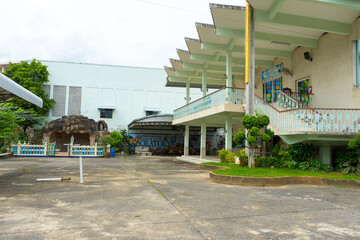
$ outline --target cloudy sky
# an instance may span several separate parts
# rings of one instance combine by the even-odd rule
[[[0,62],[5,62],[31,59],[35,58],[45,60],[80,62],[161,68],[165,65],[170,65],[168,59],[177,57],[176,48],[186,49],[184,37],[198,38],[194,22],[212,23],[211,14],[208,1],[204,0],[107,0],[100,1],[86,0],[64,0],[60,1],[38,0],[2,0],[0,5],[1,9],[0,19],[1,25],[0,56]],[[246,0],[215,0],[211,2],[233,5],[244,5]]]

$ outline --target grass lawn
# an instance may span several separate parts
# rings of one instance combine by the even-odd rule
[[[217,174],[228,175],[232,176],[255,177],[274,177],[297,176],[306,176],[319,177],[328,178],[349,179],[360,180],[360,176],[357,175],[343,174],[336,172],[327,173],[321,172],[316,172],[304,171],[296,169],[282,168],[281,169],[277,168],[254,168],[242,167],[238,165],[233,164],[219,163],[210,162],[208,163],[202,163],[206,165],[225,166],[230,168],[224,169],[214,170],[213,172]]]

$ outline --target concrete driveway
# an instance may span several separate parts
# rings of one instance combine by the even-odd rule
[[[171,157],[119,157],[108,159],[84,159],[84,184],[79,183],[79,175],[78,159],[58,158],[17,158],[0,160],[0,239],[187,239],[360,239],[360,191],[328,187],[306,186],[290,186],[279,188],[261,188],[223,185],[209,182],[208,172],[200,170],[196,165],[176,161]],[[71,182],[36,182],[36,178],[47,177],[72,177]]]

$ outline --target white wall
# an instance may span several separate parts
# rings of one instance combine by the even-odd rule
[[[159,110],[161,114],[173,114],[173,110],[186,104],[184,98],[186,94],[184,88],[165,87],[166,81],[166,74],[163,69],[132,67],[104,65],[76,63],[41,61],[43,64],[48,66],[48,70],[51,75],[49,85],[51,85],[51,91],[53,91],[53,85],[57,85],[66,86],[68,90],[70,86],[78,86],[82,87],[82,91],[81,114],[97,121],[100,120],[100,115],[99,106],[114,106],[113,119],[104,119],[109,126],[110,130],[127,128],[128,124],[133,120],[145,116],[145,109],[150,109]],[[191,89],[191,97],[192,101],[201,97],[202,92],[198,89]],[[50,112],[50,120],[56,119]]]

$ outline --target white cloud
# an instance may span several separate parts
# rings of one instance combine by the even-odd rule
[[[1,2],[2,12],[0,19],[2,26],[2,37],[0,43],[0,61],[4,62],[36,58],[41,59],[59,61],[87,62],[107,64],[155,67],[161,67],[169,64],[168,58],[177,58],[176,48],[186,49],[184,37],[190,37],[197,38],[197,33],[195,27],[195,22],[212,23],[211,15],[208,1],[201,0],[196,1],[184,0],[173,1],[169,0],[139,0],[125,1],[107,0],[101,1],[87,0],[70,0],[57,1],[35,0],[14,0]],[[244,0],[220,0],[214,2],[235,5],[244,5]]]

